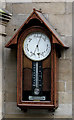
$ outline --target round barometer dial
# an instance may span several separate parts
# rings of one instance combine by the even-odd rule
[[[41,32],[33,32],[29,34],[28,35],[25,39],[23,45],[23,49],[26,56],[30,59],[35,61],[39,61],[44,59],[48,56],[51,51],[51,45],[49,37],[45,34]]]

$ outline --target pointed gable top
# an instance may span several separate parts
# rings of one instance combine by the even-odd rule
[[[19,34],[23,27],[24,26],[28,23],[29,20],[30,22],[32,16],[33,17],[35,14],[41,22],[44,23],[44,24],[49,30],[52,34],[53,36],[54,41],[52,42],[55,43],[60,44],[62,46],[68,48],[69,46],[65,44],[63,40],[61,39],[59,35],[56,31],[51,25],[42,13],[41,11],[34,9],[33,10],[33,11],[29,17],[28,17],[24,23],[17,31],[7,44],[4,46],[8,48],[12,47],[12,45],[16,45],[17,43],[17,39]]]

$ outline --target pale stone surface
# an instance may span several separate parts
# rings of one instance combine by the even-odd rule
[[[15,72],[17,68],[16,67],[16,57],[17,59],[16,54],[16,50],[15,49],[11,49],[7,48],[8,49],[4,48],[7,49],[5,51],[5,55],[6,57],[4,61],[6,70],[13,70],[14,71],[15,69]]]
[[[73,0],[65,0],[65,2],[74,2]]]
[[[2,3],[6,1],[4,0],[0,0],[1,3],[2,1]]]
[[[68,36],[72,36],[72,14],[67,14],[69,15],[65,15],[65,35]]]
[[[65,33],[65,15],[63,15],[59,14],[61,15],[49,14],[49,21],[52,26],[53,24],[54,29],[56,29],[56,30],[60,35],[64,35]]]
[[[12,36],[17,32],[13,30],[18,28],[15,26],[17,25],[8,25],[8,27],[6,27],[6,31],[7,35],[12,37]],[[19,26],[18,27],[19,29]]]
[[[27,117],[27,118],[32,118],[34,117],[37,118],[40,117],[40,118],[51,118],[52,117],[53,118],[53,112],[52,113],[51,112],[49,113],[48,110],[45,110],[44,109],[42,110],[42,109],[34,109],[34,110],[32,110],[30,109],[26,113],[22,112],[21,109],[16,106],[16,102],[6,102],[6,114],[10,114],[11,115],[13,114],[14,115],[15,114],[15,116],[19,117],[18,116],[22,118],[24,117],[24,118]],[[11,106],[11,104],[13,105]],[[10,108],[8,109],[8,107]],[[18,113],[18,116],[17,116]],[[10,106],[10,107],[9,107]],[[20,115],[20,116],[19,116]]]
[[[3,92],[2,91],[2,68],[0,68],[0,92]],[[0,97],[2,97],[1,95]],[[1,94],[2,93],[0,93],[0,94]]]
[[[54,114],[54,118],[63,118],[61,117],[66,118],[72,117],[72,104],[59,104],[59,106],[57,110],[56,110]]]
[[[6,91],[9,92],[15,92],[16,90],[17,77],[16,76],[16,70],[12,71],[14,70],[5,70],[5,75],[6,81],[5,79],[6,83]],[[9,75],[8,76],[8,74],[9,74]]]
[[[40,9],[43,11],[41,12],[48,14],[46,13],[57,14],[64,14],[65,12],[65,3],[62,3],[58,2],[60,3],[56,3],[52,2],[54,3],[32,3],[18,4],[13,4],[13,8],[12,6],[13,10],[13,14],[30,14],[33,8],[35,8],[39,10]],[[52,8],[53,6],[53,10]],[[25,9],[24,10],[24,8],[25,8]],[[27,9],[28,8],[30,9]]]
[[[65,36],[61,37],[61,38],[65,44],[69,46],[69,48],[67,49],[62,49],[61,54],[60,60],[61,59],[67,59],[72,60],[72,36]]]
[[[59,81],[58,84],[58,91],[61,92],[65,92],[65,82],[63,81]]]
[[[0,8],[5,8],[6,6],[5,0],[1,0],[3,1],[0,0],[0,4]]]
[[[20,114],[22,115],[18,114],[7,114],[6,113],[5,118],[25,118],[29,119],[27,118],[32,119],[40,119],[38,118],[45,119],[43,118],[48,119],[46,118],[52,119],[55,117],[51,114],[54,114],[52,113],[46,116],[45,116],[43,113],[41,117],[40,113],[42,113],[41,110],[39,114],[31,114],[31,116],[28,112],[28,114]],[[37,112],[36,109],[35,111]],[[32,109],[31,111],[33,111]],[[47,110],[47,112],[48,112],[48,111]],[[45,113],[45,112],[44,111],[44,113]],[[63,117],[63,116],[62,115],[62,117]]]
[[[16,30],[18,25],[18,28],[22,25],[29,16],[31,14],[19,14],[17,15],[18,14],[14,15],[13,16],[7,27],[10,27],[15,25]]]
[[[8,41],[10,39],[7,37],[10,37],[11,38],[16,32],[25,21],[29,16],[29,14],[20,14],[18,15],[13,15],[12,19],[11,19],[6,28],[7,38],[6,36],[6,41]],[[21,20],[21,18],[22,18],[22,19]],[[7,40],[7,39],[8,39],[8,40]]]
[[[0,112],[2,115],[1,111],[2,113],[2,89],[0,92]]]
[[[61,80],[72,81],[72,60],[69,60],[65,59],[67,60],[62,59],[62,61],[60,58],[59,63],[59,80]]]
[[[17,94],[16,93],[17,90],[14,91],[14,90],[11,92],[9,91],[8,92],[6,91],[5,100],[6,102],[14,102],[17,101],[17,96],[16,96]],[[14,89],[14,88],[13,88]]]
[[[72,36],[68,36],[64,35],[66,36],[60,36],[63,42],[70,48],[71,47],[72,49]],[[68,50],[68,49],[67,48],[67,50]],[[71,52],[72,52],[72,51],[71,50]],[[72,58],[72,55],[71,56]]]
[[[72,82],[70,81],[69,80],[66,84],[66,91],[68,92],[72,92]]]
[[[17,117],[21,118],[25,118],[23,117],[30,118],[34,118],[32,117],[36,118],[40,118],[38,117],[43,118],[58,118],[56,117],[60,118],[61,115],[61,119],[62,118],[72,117],[72,105],[70,104],[59,104],[59,108],[53,113],[54,112],[51,113],[50,111],[50,113],[46,110],[38,110],[40,109],[36,110],[28,110],[28,112],[27,113],[21,112],[21,111],[18,107],[16,110],[16,103],[14,102],[7,102],[6,104],[6,108],[7,108],[9,107],[10,108],[6,110],[6,117],[8,118],[12,118],[10,117],[15,118],[19,118]],[[11,105],[11,104],[13,104],[12,108]],[[59,112],[59,116],[58,114]]]
[[[0,35],[0,69],[2,69],[2,37]]]
[[[6,9],[12,14],[13,13],[12,10],[12,3],[8,3],[10,4],[6,4]],[[10,21],[11,21],[11,20],[10,19]]]
[[[65,76],[63,72],[60,72],[60,70],[59,70],[59,79],[60,81],[72,81],[72,71],[68,72],[65,73]],[[69,68],[67,67],[67,68]],[[60,63],[59,63],[60,64]],[[68,65],[67,66],[68,66]]]
[[[66,14],[68,14],[72,13],[72,2],[66,2]]]
[[[15,102],[6,102],[6,113],[4,114],[22,114],[22,113],[21,109],[18,109],[17,107],[17,103]],[[9,109],[8,110],[8,108],[9,108]]]
[[[65,0],[31,0],[34,2],[65,2]]]
[[[57,31],[60,35],[72,36],[72,14],[64,15],[65,14],[61,15],[62,14],[58,15],[53,14],[55,15],[51,14],[49,14],[49,20],[51,24],[52,26],[53,24],[53,26]]]
[[[18,0],[6,0],[6,2],[13,3],[17,3],[20,2],[18,3],[24,2],[22,3],[28,2],[32,2],[32,0],[20,0],[22,1]]]
[[[13,36],[6,36],[4,45],[6,45],[11,38]],[[6,51],[8,49],[4,47],[4,51]]]
[[[0,26],[0,33],[5,33],[5,26],[1,25]]]
[[[2,116],[3,108],[2,109],[3,102],[3,98],[2,93],[3,95],[2,90],[3,92],[2,83],[2,74],[3,70],[2,61],[3,54],[3,50],[2,45],[3,47],[2,42],[2,36],[0,34],[0,119],[2,119],[3,114]],[[5,31],[5,27],[1,25],[0,26],[0,33],[6,32]]]
[[[59,104],[71,104],[72,102],[72,93],[64,92],[59,92],[58,98],[59,96],[58,100],[59,98]]]

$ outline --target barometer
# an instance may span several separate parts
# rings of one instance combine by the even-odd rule
[[[24,40],[23,45],[24,54],[31,60],[32,60],[32,95],[34,96],[30,96],[29,94],[29,100],[46,100],[46,96],[42,96],[43,79],[43,75],[42,62],[50,53],[51,51],[51,45],[49,37],[45,34],[41,32],[37,31],[35,32],[31,32],[33,33],[28,34]]]

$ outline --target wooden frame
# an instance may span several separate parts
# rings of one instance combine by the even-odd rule
[[[18,106],[24,109],[29,108],[40,108],[55,109],[57,107],[56,104],[56,92],[57,94],[56,87],[56,52],[55,47],[52,42],[52,35],[48,33],[50,32],[48,31],[44,28],[43,28],[40,26],[33,26],[31,27],[22,33],[18,40],[17,53],[17,106]],[[23,60],[22,51],[23,41],[26,36],[31,32],[32,32],[35,31],[39,31],[43,32],[48,35],[49,39],[50,37],[52,47],[50,48],[52,48],[51,51],[51,101],[23,101],[22,98],[22,81],[23,77],[22,79],[23,73]],[[54,59],[55,56],[55,61]]]
[[[17,106],[21,107],[19,108],[26,110],[24,109],[31,108],[44,108],[53,110],[57,108],[58,106],[58,83],[57,85],[58,77],[58,55],[57,55],[60,50],[61,47],[65,48],[69,48],[68,47],[61,39],[55,29],[53,29],[51,25],[44,16],[41,11],[34,9],[33,8],[33,12],[31,14],[23,24],[17,31],[15,34],[5,46],[5,47],[10,48],[17,47]],[[22,81],[23,75],[22,77],[23,73],[23,51],[22,53],[23,42],[24,38],[30,33],[34,31],[40,31],[44,33],[50,38],[51,42],[51,101],[36,101],[30,102],[32,101],[23,101],[22,98]],[[58,52],[57,50],[58,47]],[[35,22],[36,20],[36,24]]]

